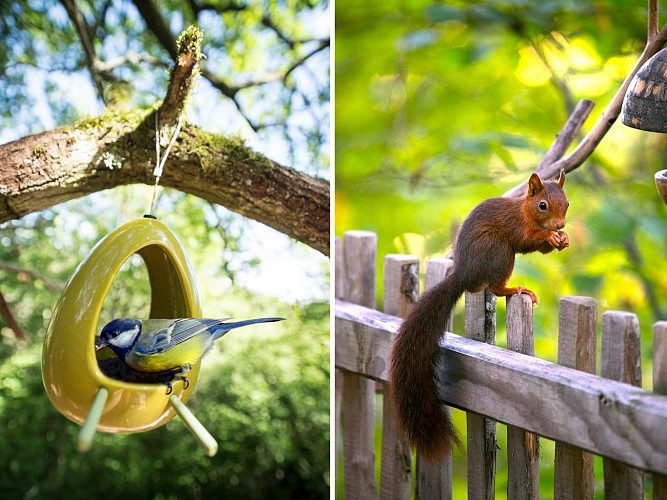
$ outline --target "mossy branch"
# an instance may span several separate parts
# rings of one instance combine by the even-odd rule
[[[177,53],[171,73],[171,77],[166,96],[159,110],[160,125],[171,124],[175,123],[182,112],[189,95],[199,74],[199,62],[202,58],[201,45],[203,34],[199,28],[192,26],[183,31],[177,41]]]
[[[121,185],[136,183],[154,184],[152,173],[155,160],[154,127],[155,108],[145,110],[120,111],[112,108],[103,115],[75,125],[27,137],[0,147],[0,223],[88,194]],[[265,224],[328,255],[329,251],[329,184],[325,181],[278,164],[247,147],[241,139],[206,133],[192,125],[186,125],[180,133],[161,181],[161,185],[195,195]],[[198,28],[187,28],[178,41],[178,51],[166,97],[158,110],[161,127],[175,124],[184,107],[198,73],[202,35]]]

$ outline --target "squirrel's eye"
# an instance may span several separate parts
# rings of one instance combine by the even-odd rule
[[[538,206],[539,210],[543,212],[547,210],[548,206],[547,202],[543,200],[538,203]]]

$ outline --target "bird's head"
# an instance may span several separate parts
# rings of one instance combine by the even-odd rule
[[[96,341],[96,351],[108,346],[118,354],[122,354],[129,350],[133,346],[141,332],[142,323],[139,320],[126,318],[121,318],[113,320],[104,326],[99,338]]]

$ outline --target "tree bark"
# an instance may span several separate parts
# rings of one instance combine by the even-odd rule
[[[155,179],[152,175],[155,159],[154,111],[138,110],[122,112],[112,110],[101,116],[75,125],[28,136],[0,147],[0,223],[26,215],[87,194],[122,185],[137,183],[153,184]],[[328,255],[329,251],[329,185],[326,181],[280,165],[245,146],[241,139],[209,134],[192,125],[183,128],[167,162],[161,184],[205,199],[263,223]]]

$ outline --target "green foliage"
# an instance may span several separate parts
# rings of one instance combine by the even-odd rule
[[[227,336],[203,362],[200,382],[188,406],[219,442],[218,456],[208,459],[178,418],[152,432],[128,435],[98,434],[88,455],[79,455],[73,447],[79,427],[55,411],[45,394],[41,378],[41,345],[51,312],[67,279],[91,247],[114,227],[140,213],[148,203],[153,190],[144,186],[131,186],[77,200],[0,227],[0,281],[3,293],[28,336],[27,346],[17,342],[8,328],[0,321],[0,454],[0,463],[7,473],[0,496],[44,498],[90,498],[92,490],[109,497],[154,498],[207,498],[221,496],[236,498],[322,498],[329,489],[329,304],[317,302],[290,305],[258,293],[248,293],[232,282],[259,264],[244,260],[247,245],[234,221],[226,220],[226,211],[193,197],[167,190],[161,191],[157,208],[162,220],[179,236],[191,259],[202,295],[204,314],[236,318],[255,317],[264,314],[283,316],[288,321]],[[148,317],[150,288],[142,259],[133,256],[121,268],[104,303],[99,326],[118,316]],[[327,287],[323,271],[320,286]],[[2,263],[11,263],[15,268],[3,268]]]
[[[289,318],[283,326],[260,333],[229,337],[205,362],[197,392],[188,405],[220,443],[220,450],[214,458],[207,457],[177,418],[162,427],[147,433],[127,435],[98,434],[92,450],[85,456],[75,452],[74,443],[79,427],[67,420],[51,406],[43,391],[39,365],[41,347],[37,342],[4,358],[0,370],[0,459],[4,472],[2,496],[10,498],[89,498],[96,492],[109,498],[129,497],[134,498],[324,498],[328,492],[329,416],[329,387],[328,304],[313,304],[305,307],[287,308],[268,303],[265,307]]]
[[[355,228],[378,232],[378,268],[386,253],[414,253],[423,259],[446,253],[458,225],[473,207],[487,197],[498,196],[528,177],[564,123],[576,100],[586,97],[598,103],[585,128],[590,128],[636,61],[646,36],[646,2],[605,0],[587,2],[557,1],[496,1],[481,3],[457,2],[336,2],[336,234]],[[540,356],[555,359],[556,306],[560,295],[591,295],[599,301],[601,312],[608,309],[629,309],[639,315],[647,351],[650,347],[650,324],[667,316],[667,283],[655,264],[663,259],[667,241],[665,218],[667,211],[655,192],[652,173],[664,167],[665,142],[663,136],[637,131],[618,124],[610,131],[584,167],[568,176],[566,191],[571,200],[567,229],[571,236],[571,248],[559,254],[519,256],[512,281],[536,290],[542,304],[535,314]]]

